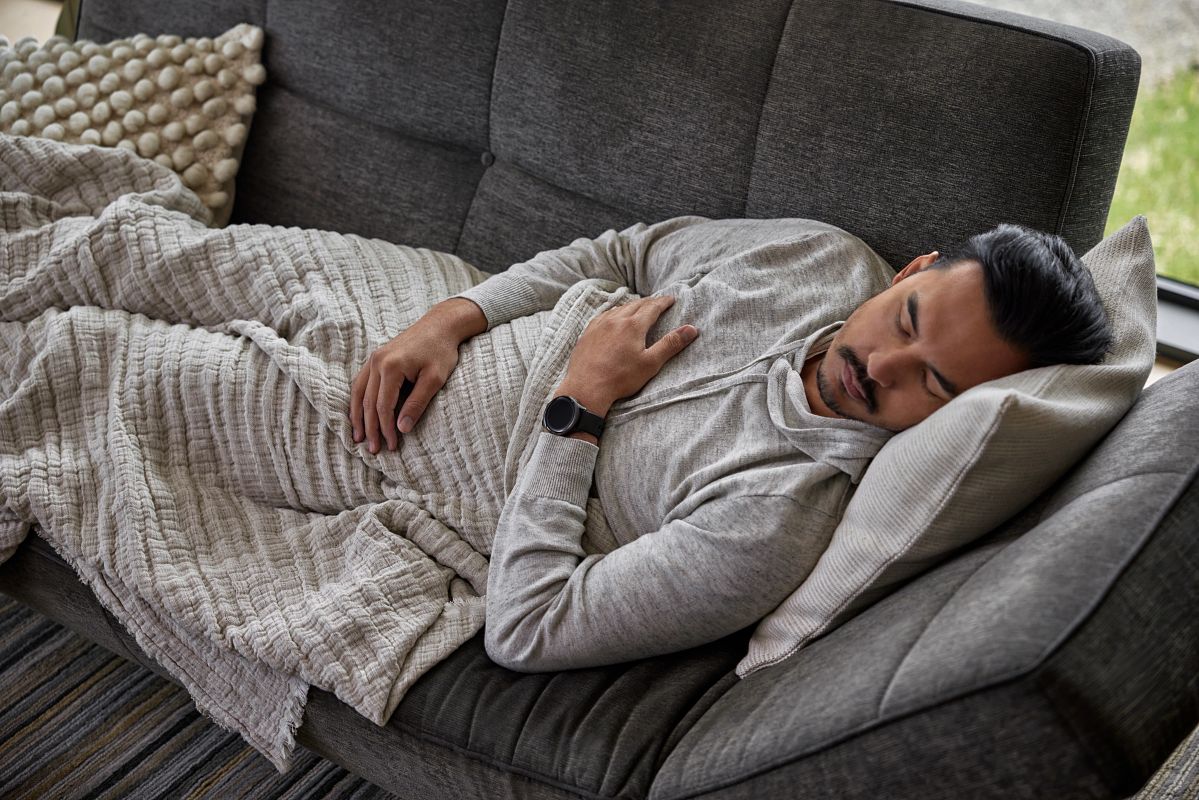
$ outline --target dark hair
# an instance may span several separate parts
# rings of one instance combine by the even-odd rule
[[[1102,360],[1111,345],[1112,336],[1108,320],[1090,272],[1062,237],[1017,225],[1004,223],[989,231],[970,237],[966,244],[941,254],[930,268],[947,270],[966,260],[982,264],[986,297],[993,323],[1000,338],[1029,355],[1030,368],[1055,364],[1095,364]]]

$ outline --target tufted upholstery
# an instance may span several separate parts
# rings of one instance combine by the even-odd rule
[[[453,252],[491,273],[579,236],[680,215],[817,218],[856,232],[892,264],[1007,220],[1061,233],[1081,253],[1100,240],[1139,76],[1136,52],[1101,35],[946,0],[920,2],[783,0],[557,3],[534,0],[349,0],[345,2],[201,0],[163,10],[162,4],[88,0],[78,35],[100,39],[139,32],[203,35],[245,20],[265,28],[267,72],[238,183],[234,221],[322,227]]]

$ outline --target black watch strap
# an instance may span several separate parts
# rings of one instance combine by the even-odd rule
[[[585,409],[584,407],[580,406],[580,415],[575,430],[591,434],[599,438],[602,434],[604,427],[604,419],[598,415]]]
[[[559,395],[548,403],[543,413],[543,426],[552,433],[566,437],[577,431],[588,433],[599,438],[602,434],[604,427],[604,418],[588,410],[573,397],[566,395]]]

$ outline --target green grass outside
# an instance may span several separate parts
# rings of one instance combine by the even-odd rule
[[[1153,242],[1157,273],[1199,286],[1199,145],[1199,68],[1181,70],[1168,81],[1156,87],[1142,86],[1134,110],[1122,162],[1104,236],[1115,231],[1139,213],[1146,216]]]

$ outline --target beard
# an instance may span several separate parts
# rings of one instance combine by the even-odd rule
[[[848,346],[842,345],[836,348],[836,352],[848,363],[866,399],[866,403],[869,413],[874,414],[876,407],[872,392],[869,386],[869,382],[865,375],[865,367]],[[817,388],[822,401],[839,416],[869,423],[870,421],[845,410],[837,400],[832,388],[832,383],[825,378],[823,367],[827,360],[827,356],[816,370]]]

